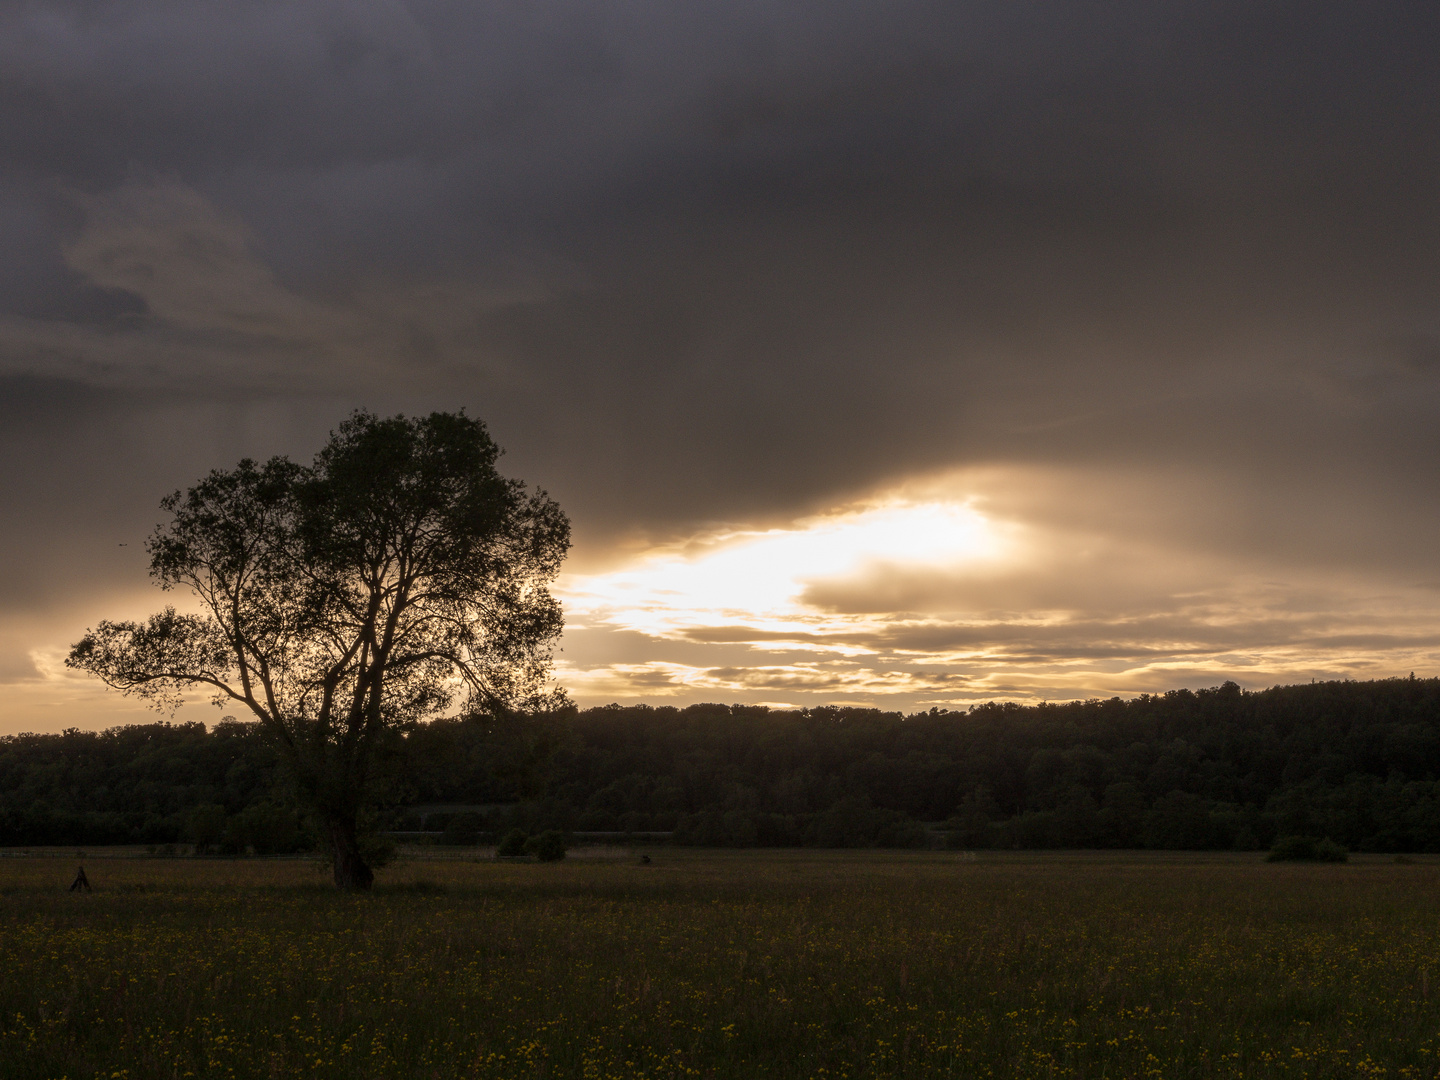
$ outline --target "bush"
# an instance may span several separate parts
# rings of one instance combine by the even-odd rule
[[[1348,854],[1345,848],[1328,838],[1320,839],[1308,836],[1293,835],[1278,838],[1267,857],[1268,862],[1287,861],[1335,862],[1344,862],[1348,860]]]
[[[1267,856],[1267,862],[1290,861],[1314,861],[1317,838],[1297,835],[1278,837]]]
[[[501,840],[497,848],[497,856],[504,857],[516,857],[525,854],[528,839],[527,835],[523,830],[516,828],[507,833]]]
[[[547,862],[563,860],[566,855],[566,845],[563,834],[556,830],[549,830],[527,840],[524,844],[524,850],[535,855],[540,862]]]
[[[1315,847],[1315,857],[1317,861],[1338,863],[1348,861],[1348,850],[1327,837],[1321,840]]]

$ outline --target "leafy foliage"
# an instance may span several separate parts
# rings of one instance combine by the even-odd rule
[[[534,855],[541,862],[556,862],[565,858],[567,848],[563,833],[558,830],[548,830],[526,840],[524,847],[526,852]]]
[[[528,838],[526,834],[520,829],[512,829],[502,838],[497,848],[497,855],[504,857],[517,857],[523,855]]]
[[[75,645],[67,662],[128,693],[170,709],[196,688],[253,716],[282,750],[303,797],[329,834],[339,885],[366,888],[371,879],[356,838],[357,821],[372,790],[376,761],[404,730],[451,707],[460,692],[471,710],[499,713],[554,708],[564,696],[547,688],[551,648],[563,625],[559,606],[547,591],[569,546],[568,522],[552,500],[495,471],[499,451],[481,422],[456,413],[382,419],[360,411],[340,426],[308,468],[278,457],[262,465],[246,460],[162,501],[171,518],[149,541],[152,574],[165,589],[186,588],[199,602],[202,614],[180,614],[170,607],[143,623],[104,622]]]
[[[1292,861],[1313,862],[1344,862],[1348,860],[1348,854],[1344,848],[1328,838],[1318,839],[1314,837],[1293,835],[1278,838],[1267,855],[1267,861],[1272,862]]]
[[[231,822],[284,787],[279,759],[273,747],[256,737],[253,726],[224,720],[209,730],[199,723],[132,725],[101,732],[68,731],[54,735],[20,735],[0,738],[0,843],[85,845],[115,843],[166,845],[184,841],[193,809],[206,804],[222,805]],[[283,850],[292,850],[300,841],[292,834]]]

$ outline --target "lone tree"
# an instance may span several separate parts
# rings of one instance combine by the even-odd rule
[[[360,410],[343,423],[307,468],[280,456],[262,464],[247,459],[161,501],[171,518],[147,542],[152,574],[166,590],[184,585],[197,597],[203,614],[180,613],[171,606],[142,623],[103,622],[73,647],[66,663],[171,712],[191,689],[207,690],[217,705],[243,705],[282,748],[305,800],[333,849],[335,884],[344,889],[366,889],[374,879],[357,843],[357,818],[374,777],[375,754],[387,735],[444,712],[463,696],[466,707],[500,715],[549,709],[563,703],[563,690],[548,690],[552,648],[562,629],[561,608],[548,591],[569,546],[569,521],[552,499],[496,472],[498,449],[481,421],[459,414],[382,418]]]

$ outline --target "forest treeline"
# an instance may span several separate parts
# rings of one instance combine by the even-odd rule
[[[1354,851],[1440,851],[1440,679],[1327,682],[1248,692],[1231,683],[1211,689],[1052,705],[986,704],[967,710],[911,714],[829,707],[789,712],[749,706],[607,707],[567,713],[519,730],[481,719],[436,721],[398,739],[385,760],[387,803],[376,826],[459,843],[490,839],[511,829],[670,834],[675,843],[708,845],[920,846],[939,843],[965,848],[1061,848],[1260,849],[1284,834],[1329,837]],[[307,845],[307,825],[288,803],[278,760],[251,725],[223,722],[214,726],[158,724],[0,739],[0,844],[186,843],[231,850],[286,851]]]

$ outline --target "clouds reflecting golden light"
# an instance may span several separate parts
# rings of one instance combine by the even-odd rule
[[[1132,694],[1235,680],[1251,686],[1334,677],[1366,678],[1433,668],[1440,657],[1440,622],[1433,588],[1346,576],[1328,568],[1285,567],[1283,575],[1262,556],[1146,531],[1143,515],[1101,512],[1093,503],[1110,497],[1096,488],[1087,514],[1055,514],[1055,499],[1027,500],[1022,487],[1053,494],[1056,478],[1018,472],[935,477],[780,528],[718,530],[638,555],[618,569],[563,579],[561,592],[571,621],[559,678],[583,704],[614,700],[734,700],[796,705],[842,702],[906,707],[957,706],[995,698],[1032,700]]]

